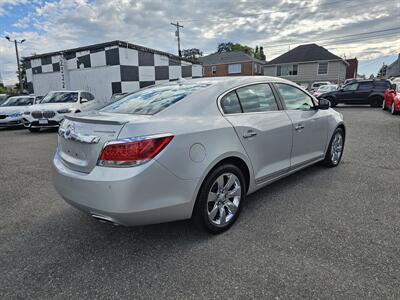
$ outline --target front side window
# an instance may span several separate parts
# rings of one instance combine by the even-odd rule
[[[42,104],[45,103],[70,103],[77,102],[78,100],[78,92],[50,92],[44,97],[40,103]]]
[[[278,106],[271,88],[268,84],[256,84],[237,89],[237,93],[244,113],[255,112],[275,111],[278,110]]]
[[[328,64],[327,62],[325,63],[319,63],[318,66],[318,75],[324,75],[328,74]]]
[[[26,97],[10,97],[2,104],[1,105],[2,107],[11,106],[23,106],[32,105],[34,100],[34,98]]]
[[[228,73],[231,74],[236,74],[241,73],[241,64],[231,64],[229,65],[228,66]]]
[[[285,103],[288,110],[310,110],[314,105],[314,104],[310,96],[300,89],[290,85],[286,84],[277,83],[276,86],[282,97]]]
[[[357,90],[359,84],[357,83],[351,83],[353,84],[349,84],[343,87],[343,91],[353,91]]]
[[[277,76],[294,76],[298,75],[298,65],[296,64],[292,65],[277,66]]]
[[[193,92],[206,88],[210,84],[202,83],[192,84],[172,83],[168,85],[155,86],[135,92],[124,97],[101,109],[100,111],[116,113],[129,114],[151,115],[159,112],[171,105],[181,100]]]
[[[221,107],[225,114],[241,113],[242,112],[238,97],[235,91],[233,91],[224,96],[224,97],[221,101]]]

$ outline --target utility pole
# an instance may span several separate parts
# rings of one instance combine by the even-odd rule
[[[22,95],[23,90],[22,77],[20,66],[20,63],[18,49],[18,43],[21,44],[26,41],[24,39],[20,41],[15,40],[11,40],[9,36],[4,37],[10,42],[13,42],[15,46],[16,55],[17,61],[18,74],[19,84],[19,91]]]
[[[171,23],[173,22],[169,23],[177,28],[176,29],[175,36],[177,37],[178,45],[178,54],[180,58],[182,56],[180,46],[180,33],[179,28],[185,28],[181,25],[180,25],[178,21],[175,23]]]

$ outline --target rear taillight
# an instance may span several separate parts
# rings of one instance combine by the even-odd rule
[[[173,138],[173,135],[158,135],[156,136],[149,136],[130,139],[126,139],[109,142],[105,145],[99,158],[98,165],[110,167],[123,167],[136,166],[144,163],[152,159],[164,149],[170,142]]]

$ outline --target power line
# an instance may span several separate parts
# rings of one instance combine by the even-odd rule
[[[273,13],[286,12],[290,11],[291,13],[293,10],[297,11],[305,9],[314,8],[317,6],[307,5],[309,6],[303,6],[289,9],[271,10],[263,12],[257,13],[252,13],[241,15],[236,16],[218,17],[218,16],[206,18],[198,19],[184,19],[180,21],[182,22],[200,22],[206,20],[217,20],[234,19],[252,17],[269,14]],[[334,1],[321,4],[317,7],[319,8],[336,4],[347,3],[345,4],[352,4],[344,7],[348,8],[355,5],[360,5],[360,3],[351,3],[347,0],[337,0],[339,1]],[[366,1],[362,3],[362,6],[365,7],[365,4],[373,3],[376,4],[385,2],[387,1],[377,1],[371,0],[373,1]]]
[[[367,32],[354,34],[339,36],[323,39],[318,40],[318,42],[325,41],[335,40],[348,37],[353,37],[361,35],[366,35],[375,33],[379,33],[384,32],[396,30],[400,29],[400,27],[395,27],[393,28],[386,29],[380,30]],[[266,46],[269,48],[276,47],[280,47],[289,46],[294,44],[298,44],[299,43],[295,43],[291,42],[293,43],[287,43],[271,45]],[[300,43],[304,43],[306,44],[310,42],[298,42]],[[391,33],[389,34],[394,34],[392,33]]]

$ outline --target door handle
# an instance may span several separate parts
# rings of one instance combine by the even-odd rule
[[[295,127],[295,130],[298,131],[302,131],[304,128],[305,127],[301,124],[297,124]]]
[[[253,137],[257,135],[257,132],[256,132],[252,130],[248,130],[247,132],[243,134],[243,138],[246,138],[244,139],[248,138]]]

